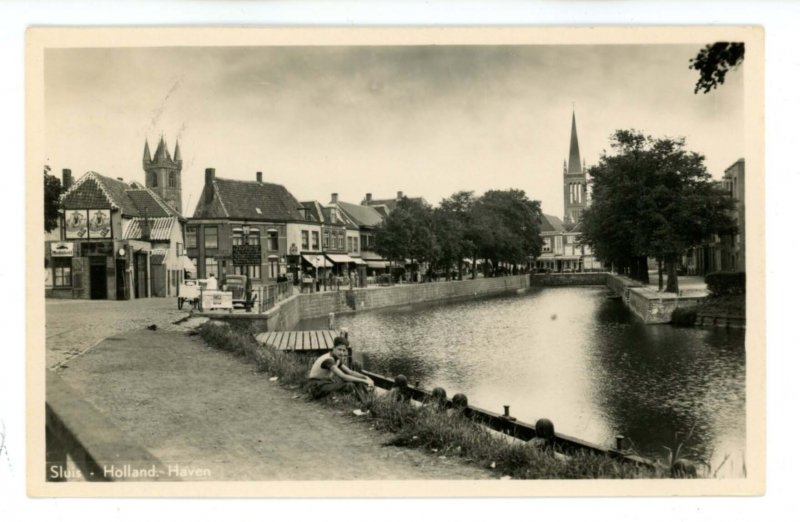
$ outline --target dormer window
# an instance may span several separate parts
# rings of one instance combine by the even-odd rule
[[[262,213],[261,209],[257,207],[255,207],[255,210],[257,214],[261,215]]]

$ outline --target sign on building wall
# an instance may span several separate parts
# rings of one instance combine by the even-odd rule
[[[234,245],[232,248],[232,260],[234,265],[256,265],[261,263],[261,253],[259,245]]]
[[[90,216],[88,225],[90,238],[111,238],[111,211],[108,209],[96,209],[88,211]]]
[[[65,235],[67,239],[84,239],[88,237],[88,210],[67,210],[65,213]]]
[[[74,243],[70,242],[54,242],[50,244],[50,252],[52,257],[74,257]]]

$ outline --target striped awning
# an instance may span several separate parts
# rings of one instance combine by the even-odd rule
[[[150,252],[150,261],[151,265],[159,265],[164,264],[165,257],[167,256],[167,249],[152,249]]]
[[[366,260],[366,264],[369,268],[380,269],[384,269],[389,265],[389,261],[378,261],[368,260],[367,262]]]

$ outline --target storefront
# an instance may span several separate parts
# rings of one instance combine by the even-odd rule
[[[108,241],[51,241],[46,243],[45,259],[46,281],[46,297],[77,299],[109,299],[120,300],[150,296],[150,246],[148,242],[128,240],[110,240]]]

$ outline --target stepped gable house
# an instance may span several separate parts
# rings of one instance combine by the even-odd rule
[[[65,190],[60,199],[62,216],[58,232],[60,240],[46,242],[47,296],[66,298],[93,299],[126,299],[156,296],[175,296],[184,277],[188,261],[183,254],[183,219],[178,210],[163,200],[157,193],[137,182],[130,183],[89,171],[73,184],[70,169],[63,169],[63,186]]]
[[[249,181],[217,178],[215,168],[206,168],[205,183],[194,213],[187,225],[186,235],[188,256],[197,267],[198,277],[205,278],[213,275],[220,280],[228,274],[246,274],[256,283],[264,283],[292,274],[302,252],[320,252],[321,223],[306,217],[304,208],[292,194],[282,185],[264,182],[262,173],[257,171],[255,180]]]

